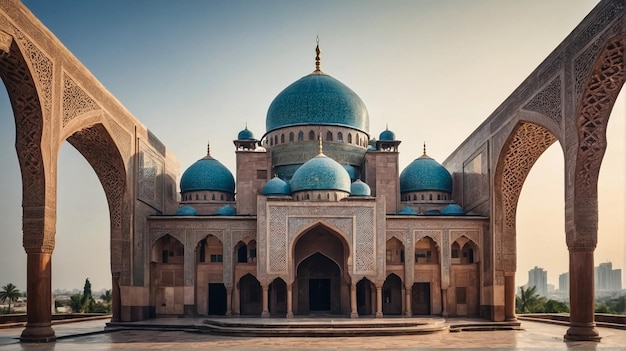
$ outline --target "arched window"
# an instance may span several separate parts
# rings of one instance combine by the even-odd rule
[[[422,193],[421,198],[421,200],[424,200],[424,196]]]
[[[298,141],[303,141],[304,139],[304,135],[303,131],[299,131],[298,134]]]
[[[309,133],[309,140],[315,140],[315,135],[314,131],[311,130]]]
[[[289,134],[289,142],[294,142],[294,134],[295,133],[291,132]]]
[[[343,142],[343,136],[342,132],[338,132],[337,135],[337,141],[339,142]]]
[[[432,192],[429,196],[429,200],[433,200]]]
[[[215,194],[212,194],[211,200],[215,201]]]
[[[285,143],[285,135],[283,134],[281,134],[281,138],[279,139],[281,139],[281,143]]]
[[[437,200],[441,200],[441,196],[439,193],[437,196]]]
[[[198,194],[195,195],[195,200],[199,200]]]
[[[224,198],[224,194],[220,194],[220,200],[222,200],[223,202]]]
[[[273,140],[270,135],[269,140],[269,145],[272,146],[273,144]]]
[[[207,197],[205,193],[203,196],[204,200],[207,200]]]
[[[417,199],[416,194],[414,194],[413,197],[413,201],[416,201]]]
[[[274,144],[277,145],[278,143],[278,137],[276,134],[274,137]]]
[[[333,135],[331,131],[328,131],[326,137],[326,141],[333,141]]]
[[[352,134],[350,133],[348,133],[347,140],[348,143],[352,144]]]

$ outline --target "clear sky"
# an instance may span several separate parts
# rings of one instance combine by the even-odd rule
[[[178,157],[182,171],[205,154],[208,140],[212,154],[235,173],[234,138],[246,125],[258,138],[264,134],[266,110],[275,96],[289,84],[314,70],[315,38],[319,35],[323,70],[352,88],[365,102],[370,115],[370,134],[375,137],[388,125],[400,141],[400,169],[419,156],[426,141],[429,155],[441,162],[549,55],[598,2],[589,0],[459,1],[362,1],[237,1],[163,1],[159,0],[57,1],[24,0],[25,4],[107,88]],[[82,288],[85,278],[89,278],[94,289],[110,288],[109,227],[107,202],[96,176],[82,156],[67,143],[61,147],[58,171],[58,215],[56,245],[53,257],[53,288]],[[558,284],[558,274],[569,270],[564,231],[563,159],[560,147],[555,144],[540,158],[523,187],[518,212],[518,272],[515,285],[526,284],[528,270],[536,265],[548,270],[548,283]],[[26,290],[26,256],[22,247],[20,171],[14,149],[15,126],[6,91],[0,87],[0,163],[5,171],[0,187],[0,286],[11,282]],[[624,269],[624,176],[625,96],[623,92],[609,123],[609,147],[601,170],[599,242],[595,257],[596,263],[612,260],[614,267]]]

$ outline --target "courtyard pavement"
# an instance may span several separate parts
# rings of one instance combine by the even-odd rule
[[[521,322],[522,330],[478,331],[450,332],[421,335],[406,335],[387,337],[235,337],[176,331],[158,330],[124,330],[107,332],[103,331],[109,319],[103,319],[53,325],[58,341],[49,343],[20,343],[18,339],[23,327],[0,329],[0,350],[52,350],[56,351],[85,350],[91,351],[108,350],[425,350],[440,349],[545,350],[626,350],[626,330],[598,328],[602,337],[602,342],[565,342],[562,337],[567,330],[566,326],[526,321]],[[203,318],[150,319],[149,323],[156,325],[170,325],[174,324],[187,325],[201,323]],[[450,325],[458,321],[448,319]]]

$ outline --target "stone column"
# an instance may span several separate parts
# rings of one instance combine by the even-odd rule
[[[233,288],[232,287],[228,287],[226,288],[227,294],[226,293],[227,301],[226,311],[225,315],[227,316],[231,316],[233,314],[232,301]]]
[[[376,285],[376,318],[381,318],[383,317],[382,306],[382,286],[380,285]]]
[[[27,324],[21,335],[20,340],[24,342],[48,342],[56,340],[55,333],[51,326],[51,311],[52,305],[51,282],[51,252],[27,252],[27,291],[29,296],[27,300]]]
[[[412,302],[411,298],[412,294],[412,286],[406,286],[405,289],[405,316],[410,317],[412,316]]]
[[[448,300],[447,289],[443,289],[441,290],[442,298],[442,317],[446,318],[448,315]]]
[[[196,315],[196,305],[195,292],[196,286],[195,282],[196,272],[196,256],[195,243],[191,242],[186,242],[184,249],[183,276],[184,280],[183,292],[184,316],[190,317]]]
[[[594,295],[594,250],[572,250],[570,247],[569,254],[570,302],[570,326],[564,338],[568,340],[581,341],[600,341],[601,338],[595,324]]]
[[[294,317],[293,310],[292,292],[293,284],[288,284],[286,294],[287,292],[287,309],[286,318],[290,319]]]
[[[350,294],[351,292],[350,298],[351,312],[350,317],[353,318],[357,318],[359,317],[357,309],[357,300],[356,287],[356,283],[352,283],[350,287]]]
[[[505,273],[505,321],[515,321],[517,320],[515,312],[515,300],[516,296],[515,277],[515,272],[511,273]]]
[[[267,318],[270,317],[270,314],[268,306],[269,306],[269,287],[267,284],[263,284],[262,287],[262,306],[263,304],[261,317]]]

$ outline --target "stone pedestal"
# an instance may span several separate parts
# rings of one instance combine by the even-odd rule
[[[505,321],[515,321],[517,320],[515,312],[516,297],[515,276],[515,272],[511,273],[507,273],[504,278],[505,278]]]

